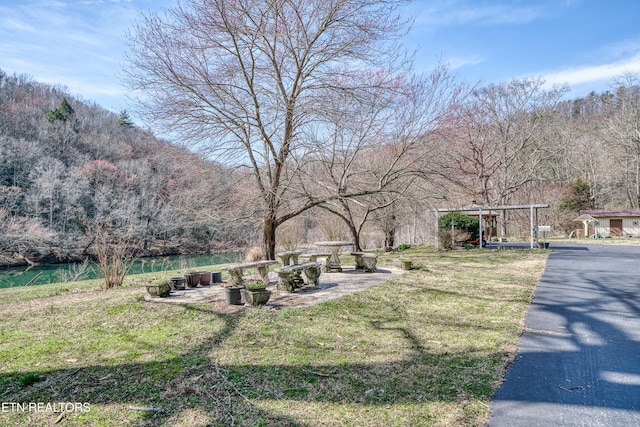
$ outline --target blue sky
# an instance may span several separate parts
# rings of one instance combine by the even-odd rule
[[[416,68],[428,72],[439,59],[445,61],[461,80],[470,83],[499,83],[530,76],[540,76],[550,83],[567,83],[572,89],[568,97],[582,96],[593,90],[599,92],[610,89],[614,79],[625,73],[640,73],[640,0],[417,0],[402,11],[416,20],[404,44],[410,49],[417,49]],[[176,0],[0,0],[0,69],[11,74],[26,74],[38,81],[66,86],[70,93],[88,101],[93,101],[115,112],[128,108],[125,92],[118,79],[125,47],[123,34],[138,19],[140,11],[153,11],[176,4]]]

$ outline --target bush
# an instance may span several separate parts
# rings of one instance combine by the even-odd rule
[[[103,276],[102,289],[109,289],[122,286],[126,275],[138,256],[140,246],[140,242],[136,239],[132,237],[126,237],[122,238],[115,235],[114,230],[109,226],[98,223],[93,224],[86,222],[87,234],[91,238],[93,250],[100,270]]]
[[[248,250],[245,257],[245,261],[250,262],[260,261],[263,257],[263,252],[261,247],[255,246]]]
[[[479,235],[479,218],[458,212],[450,212],[438,219],[439,238],[443,248],[450,249],[456,246],[456,243],[461,243],[471,239],[476,239]],[[454,230],[453,241],[451,235],[452,221]]]
[[[438,230],[443,232],[451,230],[452,220],[453,222],[453,226],[456,232],[466,232],[470,234],[470,239],[477,238],[479,233],[479,221],[478,217],[466,215],[459,212],[450,212],[438,219]]]

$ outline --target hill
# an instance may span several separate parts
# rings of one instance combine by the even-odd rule
[[[210,250],[215,244],[213,240],[235,240],[242,234],[242,223],[237,227],[226,225],[212,207],[224,208],[227,203],[230,170],[187,149],[156,138],[152,133],[135,126],[127,113],[114,114],[97,105],[75,98],[63,88],[35,82],[27,76],[10,76],[0,70],[0,243],[1,263],[8,264],[31,262],[62,262],[85,257],[90,240],[86,234],[88,224],[100,223],[115,225],[140,239],[147,255]]]

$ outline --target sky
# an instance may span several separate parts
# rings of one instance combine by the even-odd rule
[[[445,62],[461,82],[484,85],[504,83],[516,78],[541,77],[549,84],[566,84],[570,86],[569,99],[583,96],[592,91],[603,92],[612,88],[616,78],[629,73],[640,74],[640,0],[417,0],[402,9],[402,13],[415,21],[403,42],[410,51],[416,50],[416,70],[429,72],[439,60]],[[100,105],[116,113],[128,109],[128,99],[120,78],[126,44],[125,33],[140,17],[140,13],[155,12],[177,4],[177,0],[0,0],[0,69],[9,74],[26,75],[37,81],[65,87],[74,96]]]

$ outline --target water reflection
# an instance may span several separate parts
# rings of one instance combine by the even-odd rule
[[[96,265],[87,261],[83,263],[45,265],[30,267],[0,268],[0,288],[29,285],[37,285],[64,281],[66,282],[103,277]],[[201,266],[221,264],[238,261],[242,258],[242,254],[234,252],[235,253],[222,253],[207,255],[186,255],[162,257],[142,258],[136,261],[130,269],[129,274],[156,273],[168,270],[186,270]]]

